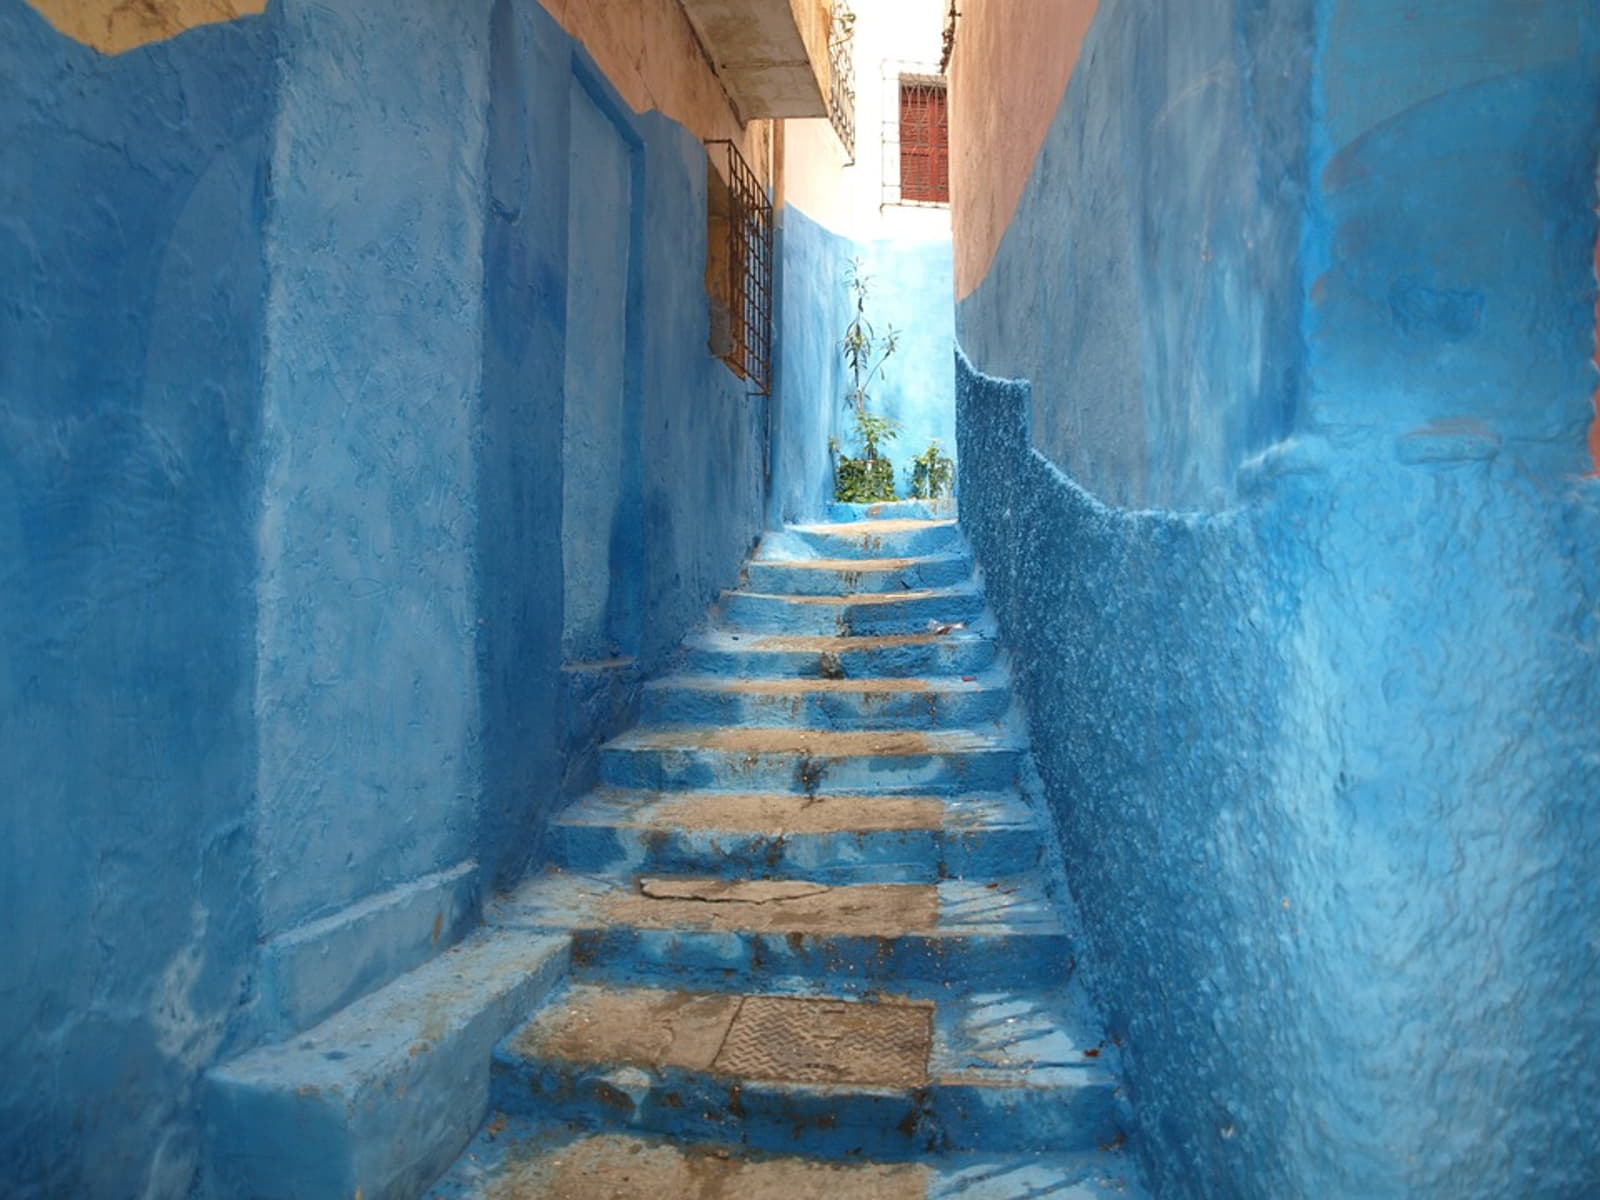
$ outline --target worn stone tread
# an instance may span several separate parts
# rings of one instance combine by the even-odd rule
[[[454,1170],[427,1193],[427,1200],[863,1200],[1143,1200],[1147,1196],[1133,1164],[1122,1151],[1103,1150],[1077,1154],[945,1155],[914,1163],[838,1162],[787,1154],[762,1154],[736,1144],[704,1143],[686,1145],[639,1133],[573,1133],[503,1113],[495,1115]]]
[[[833,886],[801,880],[738,880],[682,876],[621,879],[549,871],[490,902],[487,910],[492,923],[549,929],[562,928],[589,929],[620,925],[646,929],[853,936],[881,939],[914,934],[927,937],[1010,936],[1033,933],[1058,934],[1063,931],[1056,907],[1031,879],[979,882],[954,879],[937,884],[850,884]]]
[[[893,999],[873,1002],[833,997],[701,992],[575,984],[507,1041],[506,1050],[515,1056],[641,1067],[655,1071],[671,1068],[797,1084],[829,1084],[892,1088],[916,1088],[927,1084],[933,1037],[933,1003],[923,1000]]]
[[[915,830],[944,830],[967,833],[1000,828],[1034,827],[1034,818],[1017,794],[994,793],[947,796],[716,792],[660,792],[605,789],[588,795],[557,817],[557,824],[625,826],[635,828],[710,830],[773,836]]]
[[[869,519],[844,523],[832,522],[791,524],[787,529],[803,534],[859,536],[862,540],[897,534],[931,529],[954,528],[957,522],[953,519],[890,518],[886,519]]]
[[[766,652],[786,652],[843,654],[946,643],[990,641],[990,637],[967,630],[870,635],[808,634],[791,635],[743,632],[725,629],[711,629],[691,640],[691,644],[709,649]]]
[[[717,728],[680,726],[672,727],[638,727],[606,743],[606,748],[624,750],[713,750],[766,754],[799,754],[814,757],[872,756],[916,756],[1019,749],[1017,741],[1005,735],[967,729],[932,731],[911,730],[845,731],[779,727],[757,728]]]
[[[808,571],[826,572],[830,571],[849,574],[867,574],[878,572],[902,571],[926,565],[965,564],[968,560],[961,554],[930,554],[888,557],[864,558],[820,557],[814,558],[764,557],[760,555],[750,561],[765,567],[780,567]]]
[[[803,677],[795,678],[729,678],[704,674],[661,676],[646,685],[647,690],[691,689],[709,692],[724,692],[771,696],[803,695],[813,693],[887,695],[927,693],[960,694],[1005,690],[1008,684],[996,677],[941,677],[925,678],[888,676],[845,679]]]
[[[859,592],[828,595],[815,595],[763,592],[742,589],[726,591],[725,596],[738,596],[750,600],[769,601],[808,607],[838,606],[845,607],[870,607],[900,605],[916,601],[941,598],[971,598],[975,593],[970,583],[941,588],[902,589],[890,592]]]

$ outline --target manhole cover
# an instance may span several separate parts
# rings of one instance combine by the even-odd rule
[[[712,1069],[726,1074],[794,1082],[852,1084],[893,1087],[918,1087],[926,1084],[932,1036],[932,1010],[930,1005],[853,1003],[827,999],[753,996],[744,998]]]

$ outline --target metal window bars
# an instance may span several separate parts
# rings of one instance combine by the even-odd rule
[[[708,246],[708,288],[714,302],[720,304],[727,321],[726,337],[714,339],[714,349],[736,374],[747,381],[757,395],[771,394],[772,336],[772,312],[774,285],[773,209],[760,182],[731,139],[719,139],[706,142],[710,154],[722,149],[725,174],[711,164],[708,229],[714,243]],[[721,250],[714,244],[719,224],[726,224],[725,243]]]
[[[830,69],[829,117],[846,151],[846,165],[855,162],[855,76],[853,60],[853,34],[855,15],[847,5],[841,2],[832,10],[828,45]]]

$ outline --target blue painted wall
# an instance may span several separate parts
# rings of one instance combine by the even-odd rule
[[[268,235],[267,365],[262,397],[267,458],[260,533],[258,844],[265,934],[273,934],[472,856],[479,734],[474,659],[474,462],[481,347],[483,197],[488,29],[482,6],[345,0],[339,6],[284,0],[277,7],[282,37]]]
[[[273,22],[253,19],[109,59],[61,38],[19,0],[0,0],[0,648],[0,898],[13,936],[0,980],[0,1190],[11,1196],[184,1195],[199,1144],[191,1109],[197,1071],[230,1042],[256,929],[249,803],[258,765],[254,724],[256,528],[259,498],[266,160],[272,109]]]
[[[1308,121],[1314,28],[1311,0],[1207,0],[1186,4],[1102,0],[1061,113],[1040,153],[1011,227],[1026,230],[1031,269],[1006,272],[1006,289],[980,289],[962,303],[957,332],[974,360],[993,373],[1032,380],[1035,398],[1034,444],[1089,489],[1113,504],[1211,510],[1232,502],[1238,462],[1287,433],[1303,396],[1301,221],[1307,186]]]
[[[765,411],[706,350],[704,151],[682,127],[628,113],[579,48],[530,0],[274,3],[265,14],[108,59],[62,38],[20,0],[0,0],[0,278],[0,643],[1,899],[25,936],[0,976],[0,1190],[11,1196],[187,1194],[198,1169],[197,1080],[206,1066],[364,992],[446,945],[472,923],[480,893],[539,863],[544,822],[584,779],[594,742],[626,715],[638,675],[660,663],[738,569],[762,523]],[[628,148],[632,175],[622,219],[642,249],[627,260],[621,450],[563,461],[571,200],[602,171],[600,155],[570,132],[574,79]],[[564,491],[604,475],[626,477],[609,544],[608,619],[622,634],[618,666],[592,674],[562,668]]]
[[[869,391],[872,411],[899,423],[899,435],[886,449],[895,469],[899,495],[909,494],[911,460],[937,438],[944,453],[955,457],[954,393],[949,364],[954,341],[953,270],[949,240],[884,239],[860,241],[835,233],[791,205],[780,211],[779,257],[782,265],[777,310],[777,384],[774,402],[772,520],[777,521],[821,518],[832,499],[833,470],[829,438],[837,438],[847,454],[859,451],[844,400],[851,384],[838,346],[855,309],[848,282],[851,261],[858,258],[871,282],[866,315],[881,335],[892,325],[899,335],[897,350]]]
[[[1600,984],[1591,932],[1600,892],[1600,768],[1592,730],[1600,694],[1600,484],[1579,477],[1592,348],[1600,15],[1590,6],[1477,3],[1408,9],[1359,3],[1207,4],[1201,16],[1245,41],[1192,64],[1153,27],[1181,34],[1193,6],[1159,5],[1144,19],[1107,0],[987,279],[958,309],[962,512],[1013,655],[1087,933],[1098,994],[1123,1042],[1142,1155],[1164,1194],[1231,1197],[1588,1195],[1600,1188],[1600,1152],[1587,1132],[1587,1102],[1600,1086]],[[1198,141],[1193,162],[1150,154],[1148,116],[1218,105],[1226,81],[1248,93],[1256,191],[1242,198],[1209,173],[1237,167],[1231,148]],[[1193,361],[1246,384],[1219,340],[1235,327],[1253,362],[1283,362],[1284,389],[1242,385],[1194,404],[1195,388],[1152,367],[1151,349],[1210,329]],[[1262,230],[1263,244],[1147,260],[1150,231],[1184,229],[1197,191],[1217,199],[1212,229]],[[1311,91],[1257,79],[1244,66],[1310,60]],[[1139,346],[1122,343],[1095,305],[1136,307]],[[1277,297],[1291,314],[1259,313],[1238,298]],[[1131,363],[1139,389],[1105,395]]]

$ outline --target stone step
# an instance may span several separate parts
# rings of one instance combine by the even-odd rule
[[[929,634],[943,630],[964,629],[984,615],[984,598],[978,590],[968,587],[935,587],[917,592],[859,592],[855,595],[775,595],[770,592],[722,592],[722,619],[727,629],[744,630],[753,634],[829,634],[845,637],[880,634]]]
[[[808,795],[795,793],[659,792],[604,789],[588,795],[562,813],[552,825],[552,844],[557,864],[571,871],[591,873],[718,875],[722,877],[801,878],[832,883],[868,881],[932,883],[944,878],[993,878],[1034,868],[1041,860],[1042,833],[1032,812],[1016,793],[964,794],[957,796]]]
[[[973,586],[893,592],[827,596],[801,596],[742,591],[723,591],[721,604],[723,623],[732,630],[759,633],[816,634],[844,636],[926,633],[967,627],[984,615],[984,597]]]
[[[986,1200],[1146,1200],[1136,1165],[1119,1149],[1101,1149],[1076,1153],[1023,1154],[943,1153],[915,1162],[845,1161],[754,1151],[732,1142],[682,1143],[659,1135],[578,1130],[509,1113],[497,1113],[454,1169],[427,1193],[427,1200],[705,1200],[716,1196],[746,1200]]]
[[[1026,750],[1005,733],[968,731],[831,731],[789,728],[712,729],[674,726],[646,726],[633,729],[605,744],[600,751],[600,781],[610,787],[651,790],[708,789],[736,791],[865,792],[900,794],[1005,791],[1017,786]]]
[[[715,628],[688,639],[681,665],[683,672],[747,678],[799,677],[848,679],[980,675],[994,667],[998,653],[997,643],[981,623],[963,630],[866,637],[826,635],[766,635]]]
[[[951,994],[935,1001],[896,996],[862,1000],[829,995],[675,990],[575,983],[496,1047],[493,1103],[498,1110],[566,1119],[587,1127],[619,1127],[782,1151],[792,1149],[800,1130],[809,1154],[897,1160],[946,1151],[1091,1151],[1118,1138],[1114,1077],[1102,1064],[1103,1036],[1042,996],[993,994],[972,998]],[[1016,1017],[1031,1015],[1040,1035],[1030,1039]]]
[[[845,523],[899,519],[940,520],[956,519],[958,506],[952,496],[934,500],[917,499],[871,502],[831,502],[826,509],[830,522]]]
[[[859,679],[727,678],[707,673],[669,676],[649,682],[642,691],[640,722],[661,725],[729,725],[850,730],[897,729],[943,729],[973,725],[991,725],[1003,718],[1012,698],[1007,679],[997,672],[984,677],[887,678]]]
[[[452,1163],[482,1123],[488,1109],[491,1053],[496,1042],[528,1018],[567,972],[569,939],[506,929],[474,936],[284,1043],[262,1047],[212,1069],[206,1078],[206,1170],[212,1195],[311,1200],[417,1194]]]
[[[746,581],[750,591],[777,594],[827,596],[947,588],[971,578],[972,562],[964,553],[918,557],[870,559],[826,558],[781,559],[765,556],[760,552],[747,566]]]
[[[774,977],[808,977],[829,987],[856,991],[983,978],[1007,979],[1016,986],[1045,985],[1066,978],[1072,969],[1073,946],[1055,907],[1032,876],[986,881],[945,880],[935,884],[891,883],[832,885],[803,880],[740,880],[687,876],[608,877],[549,871],[490,901],[485,917],[494,927],[573,933],[574,966],[583,976],[690,985],[757,987]]]
[[[763,540],[763,553],[765,557],[794,558],[822,557],[862,559],[911,557],[965,553],[965,546],[957,523],[951,519],[897,518],[834,523],[796,524],[769,532]]]

